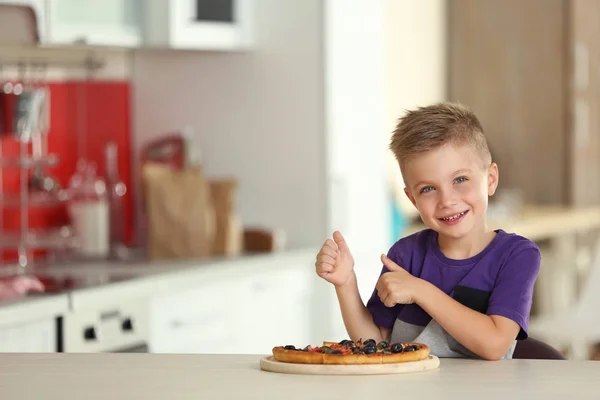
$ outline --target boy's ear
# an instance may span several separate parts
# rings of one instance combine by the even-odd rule
[[[488,168],[488,196],[492,196],[494,195],[498,185],[499,177],[499,172],[498,167],[496,163],[491,163],[489,167]]]
[[[408,189],[405,186],[404,191],[406,195],[416,209],[416,202],[414,198],[410,193]]]

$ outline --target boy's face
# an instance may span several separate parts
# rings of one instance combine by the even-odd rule
[[[495,162],[485,168],[481,158],[471,146],[467,145],[460,146],[449,144],[442,147],[432,150],[409,161],[403,168],[403,177],[406,183],[405,192],[418,211],[425,225],[443,235],[453,238],[460,238],[485,226],[485,219],[488,202],[488,196],[494,195],[498,182],[498,169]]]

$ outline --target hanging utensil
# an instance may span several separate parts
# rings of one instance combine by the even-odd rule
[[[26,143],[30,142],[36,128],[37,123],[36,119],[41,100],[38,92],[34,90],[27,81],[27,76],[28,68],[24,63],[20,63],[19,68],[20,82],[16,84],[13,89],[13,94],[17,96],[15,109],[13,132],[14,136],[22,143]]]
[[[40,80],[38,85],[34,89],[38,94],[40,102],[35,110],[31,110],[36,113],[34,118],[35,128],[32,134],[32,153],[35,163],[29,185],[30,190],[35,191],[52,192],[60,189],[60,185],[56,179],[50,176],[45,173],[42,164],[48,155],[49,110],[50,94],[47,84],[45,84],[46,68],[46,64],[40,64],[41,76],[37,76]]]

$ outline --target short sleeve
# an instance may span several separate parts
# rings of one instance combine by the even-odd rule
[[[534,286],[541,266],[541,255],[537,246],[532,242],[527,241],[525,245],[519,246],[507,260],[505,264],[499,271],[488,304],[487,315],[500,315],[515,321],[521,328],[517,338],[519,340],[528,338],[528,326],[533,297]]]
[[[402,309],[403,305],[397,305],[393,307],[388,307],[383,304],[377,293],[375,288],[367,304],[367,308],[372,315],[375,324],[384,328],[392,329],[396,319]],[[403,267],[403,263],[394,247],[392,247],[386,256],[399,265]],[[379,278],[385,273],[390,272],[387,267],[383,266]]]

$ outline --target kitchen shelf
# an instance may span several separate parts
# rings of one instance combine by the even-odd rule
[[[22,237],[20,231],[11,232],[6,230],[0,237],[0,248],[9,249],[15,249],[24,245],[28,250],[53,249],[59,249],[66,250],[76,248],[78,244],[78,238],[70,227],[62,227],[49,230],[30,230]]]
[[[0,167],[5,168],[23,168],[46,167],[51,167],[57,165],[59,162],[59,157],[56,155],[48,155],[47,157],[36,159],[37,158],[27,157],[20,158],[16,157],[0,157]]]
[[[30,192],[28,195],[28,205],[34,207],[49,207],[59,205],[67,201],[72,197],[68,190],[61,190],[56,192]],[[21,206],[20,194],[16,193],[14,194],[6,193],[3,195],[0,194],[0,207],[5,206],[3,207],[15,208]]]
[[[25,66],[37,66],[42,65],[48,67],[56,67],[81,70],[97,70],[105,67],[106,63],[104,57],[98,56],[95,53],[89,46],[70,46],[66,48],[63,46],[40,46],[36,45],[24,46],[0,44],[0,51],[2,55],[0,62],[3,67],[10,67],[21,68]],[[103,53],[111,51],[116,52],[123,53],[124,51],[120,49],[109,48],[103,49]]]

